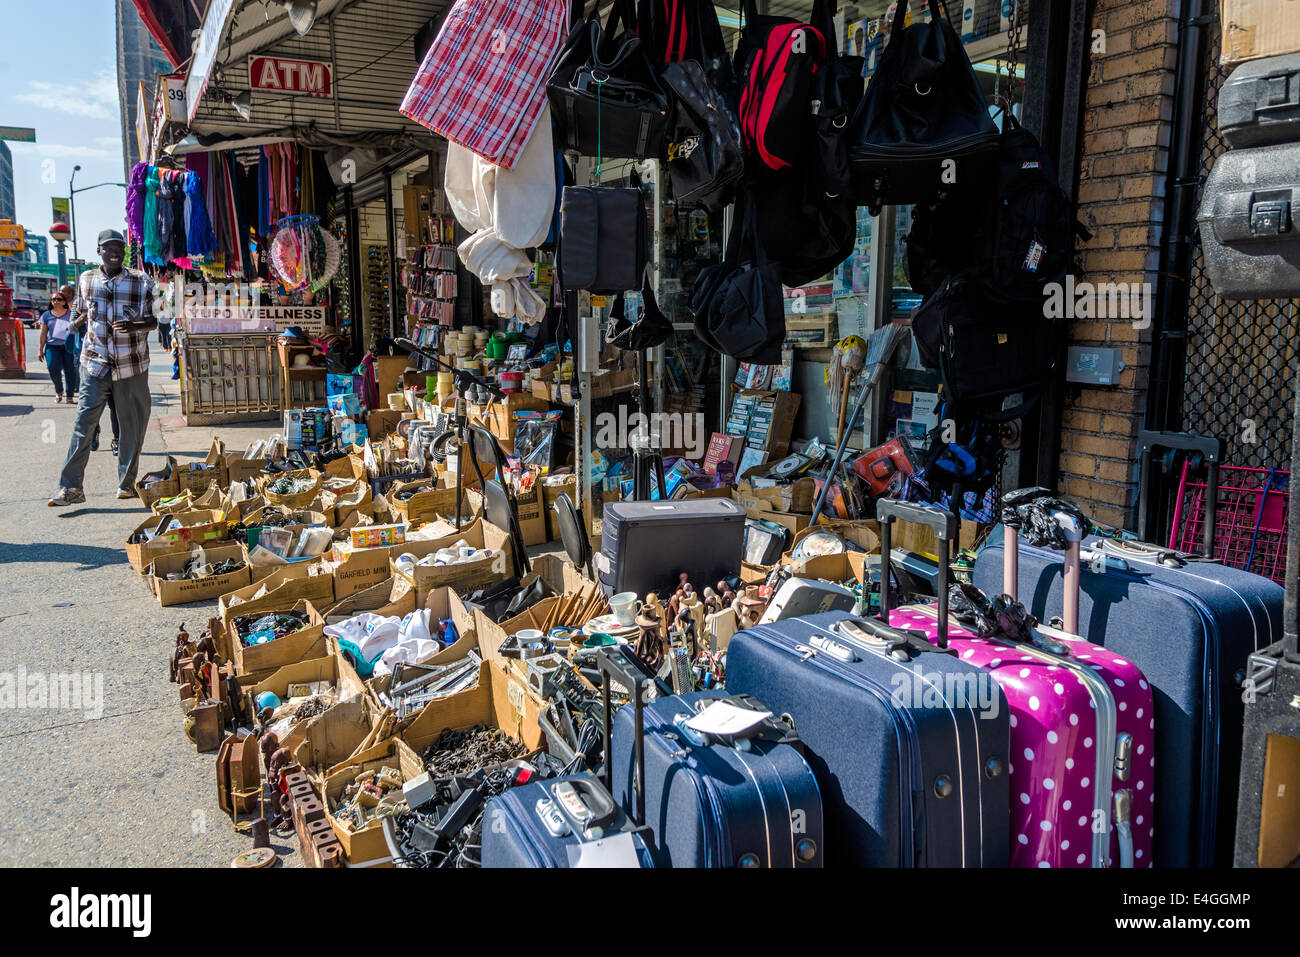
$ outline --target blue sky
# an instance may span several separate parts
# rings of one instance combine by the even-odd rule
[[[51,224],[50,197],[67,195],[68,182],[76,163],[83,167],[76,175],[76,187],[124,180],[120,121],[116,77],[114,3],[110,0],[0,0],[0,125],[36,127],[37,144],[8,143],[13,155],[18,222],[45,236]],[[79,251],[83,259],[94,259],[96,235],[105,227],[124,228],[125,189],[104,187],[77,195],[76,207]],[[54,242],[49,242],[52,261],[55,255]]]

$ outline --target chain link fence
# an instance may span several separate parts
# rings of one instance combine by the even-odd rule
[[[1268,469],[1289,467],[1294,373],[1297,356],[1296,333],[1296,300],[1235,301],[1222,299],[1213,292],[1199,247],[1192,267],[1187,315],[1187,341],[1182,426],[1187,432],[1222,437],[1227,445],[1225,460],[1229,465]],[[1199,171],[1202,182],[1226,146],[1217,129],[1217,96],[1231,69],[1219,64],[1219,29],[1210,29],[1203,118],[1204,134]]]

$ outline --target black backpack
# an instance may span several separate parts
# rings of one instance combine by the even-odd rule
[[[977,277],[984,296],[991,304],[1041,303],[1045,284],[1063,281],[1072,263],[1074,234],[1090,236],[1077,220],[1073,204],[1060,188],[1054,165],[1034,136],[1007,113],[999,140],[996,164],[992,169],[996,182],[964,180],[930,205],[917,205],[907,241],[907,269],[912,288],[928,296],[946,279],[965,272]]]

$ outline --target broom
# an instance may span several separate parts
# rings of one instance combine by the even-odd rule
[[[889,323],[877,330],[869,338],[862,376],[862,387],[851,416],[846,420],[849,425],[856,421],[864,406],[867,396],[873,392],[885,366],[902,340],[910,333],[910,327]],[[845,453],[851,428],[846,428],[840,437],[830,471],[815,504],[808,527],[816,525],[824,505],[826,497],[838,471]]]

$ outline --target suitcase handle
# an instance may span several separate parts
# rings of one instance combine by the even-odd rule
[[[634,712],[634,745],[635,777],[633,806],[628,812],[634,824],[644,825],[645,799],[644,718],[644,708],[649,689],[655,683],[638,660],[634,661],[622,647],[616,645],[596,649],[596,662],[601,675],[605,761],[605,783],[608,790],[613,793],[612,728],[611,683],[615,680],[628,689]]]
[[[881,552],[881,587],[880,620],[888,625],[889,610],[889,584],[892,573],[891,553],[892,523],[899,520],[928,527],[934,530],[936,538],[944,545],[938,549],[938,580],[936,588],[938,603],[938,647],[945,650],[948,645],[949,565],[950,559],[948,543],[956,537],[957,520],[953,513],[936,507],[892,500],[877,501],[876,515],[880,526]]]
[[[1138,518],[1140,534],[1145,535],[1149,500],[1149,476],[1151,455],[1156,448],[1202,452],[1208,467],[1207,485],[1205,495],[1205,516],[1201,557],[1213,559],[1220,463],[1224,452],[1224,441],[1219,438],[1182,433],[1141,429],[1138,434],[1140,466]]]

